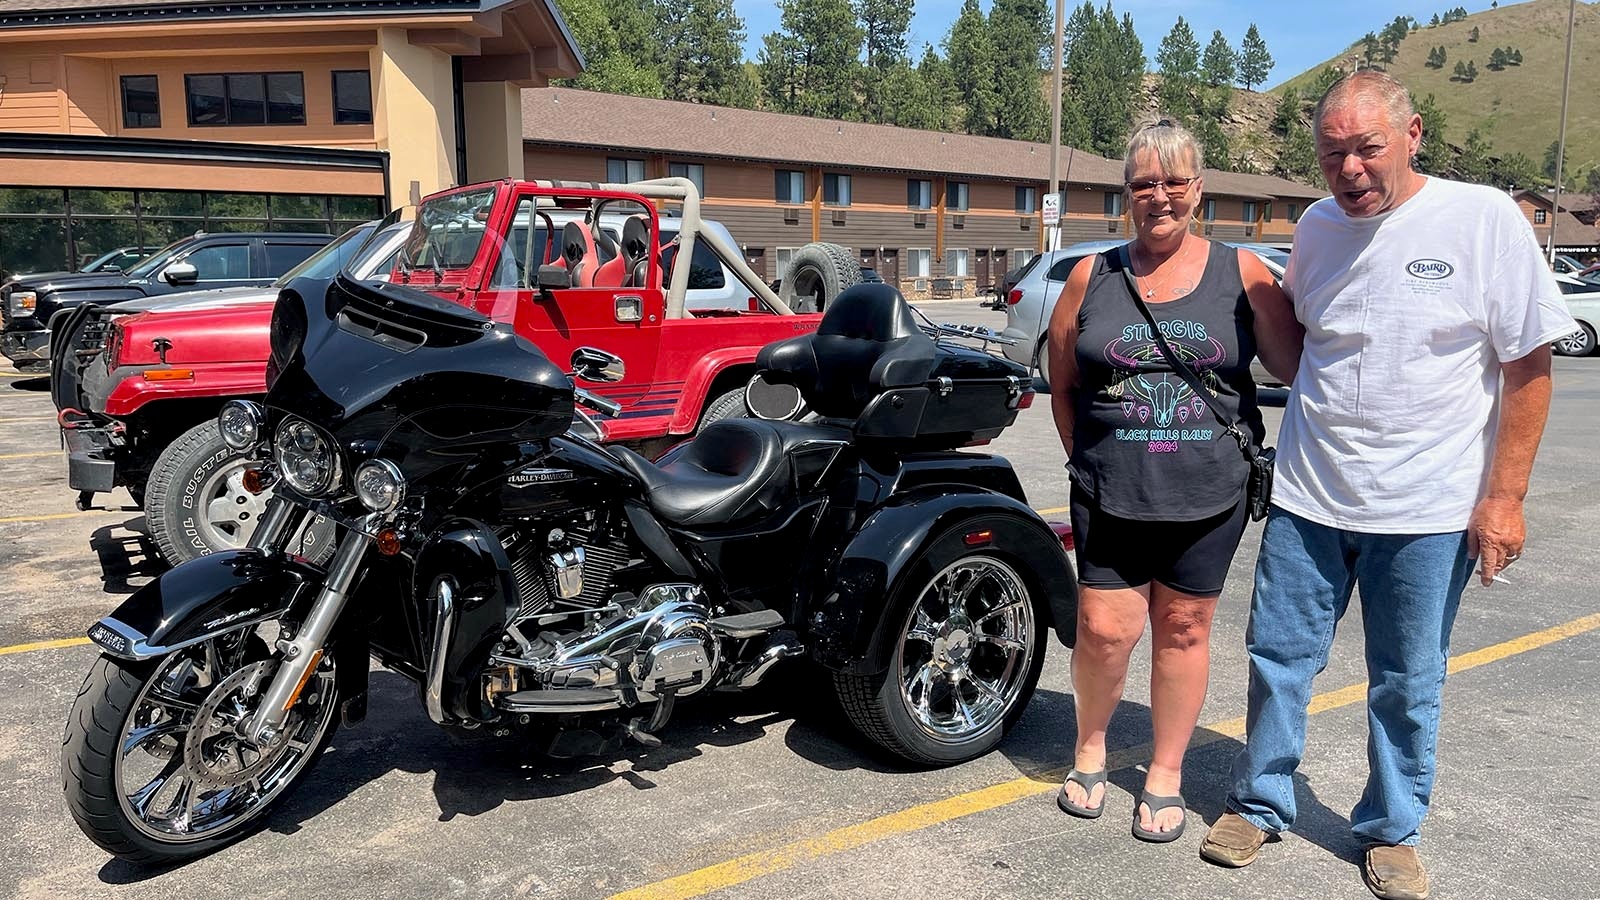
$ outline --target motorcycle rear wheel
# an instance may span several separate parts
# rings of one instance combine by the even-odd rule
[[[202,856],[245,836],[265,822],[267,812],[307,773],[335,732],[336,680],[331,658],[326,656],[302,693],[277,745],[264,750],[237,738],[231,727],[255,709],[247,704],[265,690],[272,666],[259,639],[236,633],[231,637],[246,644],[229,652],[222,637],[151,660],[129,661],[104,654],[95,662],[77,696],[63,737],[62,770],[67,804],[77,824],[94,843],[122,859],[139,864],[169,864]]]
[[[976,758],[993,749],[1022,714],[1037,685],[1045,655],[1048,606],[1041,590],[1025,574],[1019,563],[985,548],[966,548],[959,541],[959,527],[931,546],[918,570],[929,574],[903,585],[888,608],[901,616],[890,667],[877,675],[835,674],[835,686],[846,715],[865,736],[886,750],[912,763],[937,766],[953,765]]]

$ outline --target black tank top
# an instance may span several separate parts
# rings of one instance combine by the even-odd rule
[[[1074,448],[1069,467],[1074,483],[1108,513],[1125,518],[1190,522],[1217,514],[1240,502],[1249,470],[1237,442],[1226,434],[1207,404],[1212,404],[1239,423],[1259,446],[1265,434],[1249,364],[1256,353],[1252,313],[1234,248],[1208,241],[1208,258],[1199,282],[1190,293],[1172,301],[1147,304],[1169,344],[1199,378],[1208,395],[1199,399],[1167,362],[1132,297],[1124,276],[1121,247],[1098,256],[1078,317],[1079,333],[1075,351],[1081,385],[1075,394]]]

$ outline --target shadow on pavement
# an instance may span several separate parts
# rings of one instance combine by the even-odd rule
[[[23,378],[10,382],[9,387],[14,390],[29,392],[48,392],[50,381],[49,376],[39,376],[41,377]]]
[[[90,547],[99,562],[104,592],[114,594],[129,594],[168,568],[165,562],[161,559],[153,542],[147,535],[143,516],[138,516],[119,525],[110,525],[97,528],[90,537]],[[137,585],[130,579],[142,579]]]

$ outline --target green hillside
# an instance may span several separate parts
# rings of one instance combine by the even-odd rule
[[[1473,127],[1478,127],[1498,157],[1519,151],[1540,164],[1550,144],[1557,138],[1569,0],[1532,0],[1472,14],[1462,21],[1413,31],[1401,42],[1396,60],[1383,67],[1421,97],[1431,93],[1446,116],[1446,141],[1459,146]],[[1577,9],[1567,132],[1567,170],[1580,173],[1600,164],[1600,3],[1578,3]],[[1275,87],[1274,94],[1293,86],[1304,94],[1326,65],[1353,71],[1362,55],[1362,42],[1358,39],[1349,50]],[[1494,72],[1487,67],[1495,47],[1520,49],[1523,63]],[[1478,77],[1468,84],[1452,78],[1456,62],[1474,61]],[[1430,50],[1444,46],[1447,60],[1442,68],[1427,67]],[[1380,32],[1386,22],[1368,23],[1372,32]],[[1452,7],[1452,0],[1440,0],[1440,13]],[[1475,27],[1480,34],[1476,43],[1468,40]]]

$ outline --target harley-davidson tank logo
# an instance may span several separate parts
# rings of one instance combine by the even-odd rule
[[[508,486],[519,488],[542,484],[570,481],[576,479],[576,473],[570,470],[545,468],[526,468],[510,475],[507,481]]]

